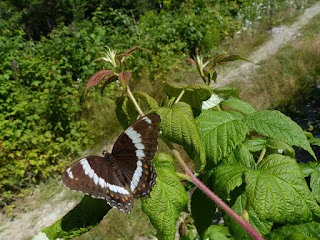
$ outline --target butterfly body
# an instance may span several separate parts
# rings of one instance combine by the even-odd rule
[[[75,162],[66,170],[62,176],[62,181],[69,189],[79,191],[92,196],[92,197],[106,199],[109,205],[117,208],[127,213],[131,212],[133,202],[133,198],[138,198],[142,196],[149,197],[151,189],[155,184],[157,176],[151,161],[156,153],[158,144],[157,140],[160,129],[158,125],[161,121],[158,114],[152,113],[138,120],[134,123],[119,136],[114,145],[112,153],[104,152],[103,157],[99,156],[90,156]]]

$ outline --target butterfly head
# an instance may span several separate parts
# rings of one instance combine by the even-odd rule
[[[104,158],[109,154],[107,150],[103,150],[102,154]]]

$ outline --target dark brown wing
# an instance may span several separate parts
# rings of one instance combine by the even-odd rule
[[[92,196],[92,197],[106,199],[109,205],[117,208],[127,213],[131,212],[133,200],[132,195],[124,186],[124,181],[117,176],[122,176],[119,169],[110,161],[105,158],[97,156],[89,156],[91,157],[84,158],[72,164],[62,175],[62,180],[65,186],[72,190],[79,191]],[[106,157],[112,158],[111,153]]]
[[[112,150],[112,154],[116,160],[116,162],[120,169],[134,197],[144,196],[149,197],[151,190],[155,183],[156,177],[157,176],[152,163],[149,161],[154,158],[158,145],[158,136],[160,131],[159,124],[161,120],[159,115],[155,113],[151,113],[138,120],[122,133],[116,141]]]

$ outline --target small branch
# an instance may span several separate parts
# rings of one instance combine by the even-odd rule
[[[216,195],[200,181],[196,178],[186,164],[181,157],[179,151],[175,150],[172,144],[168,144],[172,152],[176,158],[185,170],[187,174],[190,178],[193,183],[209,197],[222,209],[237,222],[255,239],[258,240],[263,240],[263,239],[259,234],[259,233],[254,230],[249,223],[244,220],[238,215],[225,203]]]
[[[264,156],[266,152],[266,148],[262,148],[264,149],[262,150],[258,160],[256,164],[257,165],[261,162],[264,157]]]
[[[139,30],[137,24],[132,10],[130,10],[132,16],[135,26],[137,34],[139,38],[139,41],[141,39],[140,36]]]
[[[145,116],[145,115],[141,109],[135,98],[132,93],[128,85],[127,84],[126,89],[128,94],[132,101],[135,106],[136,109],[139,113],[141,117],[144,116]]]
[[[178,103],[184,94],[185,92],[185,90],[183,89],[174,103],[174,104]]]

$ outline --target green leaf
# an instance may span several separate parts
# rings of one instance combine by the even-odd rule
[[[146,93],[142,92],[134,92],[133,94],[135,98],[140,99],[144,102],[147,103],[150,110],[156,110],[160,107],[159,106],[156,100],[150,96]]]
[[[178,97],[183,90],[185,91],[180,101],[187,103],[193,108],[197,109],[201,109],[202,103],[202,101],[209,99],[212,93],[212,89],[208,86],[204,85],[193,85],[183,86],[170,83],[172,84],[167,84],[164,86],[164,90],[168,96],[173,97]]]
[[[300,167],[304,175],[304,177],[310,176],[310,186],[312,190],[312,192],[318,203],[320,203],[320,163],[316,162],[311,162],[313,163],[305,164],[299,164]]]
[[[269,148],[271,149],[278,150],[278,152],[283,152],[285,156],[286,155],[293,157],[295,156],[295,152],[293,148],[289,145],[279,140],[274,139],[270,138],[252,138],[244,143],[251,152],[255,152],[260,151],[265,148]]]
[[[117,117],[123,129],[125,129],[129,127],[133,122],[137,120],[138,116],[138,112],[136,110],[134,105],[129,97],[125,96],[120,96],[122,97],[117,98],[116,103],[116,111]]]
[[[99,223],[111,208],[105,200],[92,198],[90,196],[84,195],[84,196],[80,203],[71,210],[63,217],[50,226],[43,229],[40,231],[46,234],[47,239],[53,239],[70,237],[70,236],[83,234],[88,231]]]
[[[262,150],[262,149],[266,147],[266,145],[267,139],[263,138],[253,138],[249,140],[244,142],[244,144],[248,149],[249,151],[253,152],[257,152]]]
[[[196,227],[198,232],[202,239],[206,229],[210,226],[215,215],[216,210],[216,206],[214,202],[204,194],[201,190],[197,188],[193,193],[192,195],[191,202],[191,209],[192,217],[194,220],[194,224]]]
[[[276,139],[268,138],[266,142],[266,147],[277,150],[280,152],[284,151],[283,152],[284,154],[293,158],[294,156],[295,158],[295,150],[289,145],[282,141]]]
[[[312,156],[316,159],[315,155],[309,144],[308,140],[300,126],[293,121],[288,117],[278,111],[265,110],[263,111],[255,112],[246,117],[245,122],[251,131],[255,131],[269,137],[288,143],[288,144],[297,146],[302,148],[309,152]]]
[[[158,177],[157,176],[156,184],[151,193],[150,198],[142,198],[142,208],[144,212],[148,215],[152,224],[157,230],[157,235],[158,239],[171,240],[175,240],[176,224],[179,214],[183,209],[186,205],[188,201],[188,196],[175,171],[174,160],[169,154],[159,153],[153,160]]]
[[[230,240],[229,236],[230,237],[231,236],[227,228],[223,226],[217,225],[211,225],[206,231],[203,239],[210,240]]]
[[[304,223],[296,225],[289,225],[289,224],[279,228],[273,231],[268,235],[270,237],[267,239],[278,240],[300,239],[302,240],[315,240],[320,239],[320,223],[316,222],[312,222],[310,223]],[[296,233],[297,233],[303,236],[303,238],[288,238],[291,236]]]
[[[240,186],[244,181],[244,176],[245,172],[255,167],[255,163],[252,155],[247,148],[243,144],[239,144],[237,148],[228,155],[216,169],[214,176],[214,182],[215,188],[220,194],[218,195],[224,198],[229,197],[230,192],[234,190],[235,188]]]
[[[216,164],[224,157],[230,153],[241,142],[245,139],[247,127],[242,121],[241,115],[234,112],[219,111],[203,110],[201,114],[196,118],[196,122],[198,126],[200,134],[201,139],[205,146],[206,153],[207,159],[214,162]]]
[[[252,170],[246,171],[245,175],[246,189],[250,202],[261,219],[266,219],[275,222],[286,223],[290,223],[308,221],[312,219],[313,213],[316,217],[320,217],[320,207],[318,206],[314,197],[310,191],[299,167],[295,160],[289,157],[277,154],[271,154],[261,161],[256,170]]]
[[[240,98],[240,94],[238,90],[236,88],[230,87],[218,87],[220,88],[216,88],[212,91],[217,94],[218,94],[226,99],[227,99],[232,96],[232,97],[239,98]]]
[[[204,146],[202,144],[197,126],[193,117],[193,113],[191,107],[187,103],[179,102],[171,108],[163,107],[158,110],[158,112],[162,119],[161,124],[162,135],[166,138],[175,143],[181,144],[184,148],[192,160],[193,159],[195,162],[197,172],[204,168],[206,161]]]
[[[240,216],[242,216],[246,213],[249,213],[249,222],[252,227],[262,236],[268,234],[271,230],[273,223],[265,220],[261,220],[255,210],[250,205],[248,209],[247,195],[244,193],[238,197],[237,198],[235,202],[231,208]],[[224,217],[226,225],[228,226],[229,230],[233,237],[237,240],[251,240],[252,238],[234,219],[229,216],[226,213]]]
[[[247,115],[248,115],[255,112],[256,110],[248,103],[240,99],[234,98],[230,99],[228,99],[222,102],[221,104],[222,106],[226,106],[234,109],[235,110],[239,111]]]

